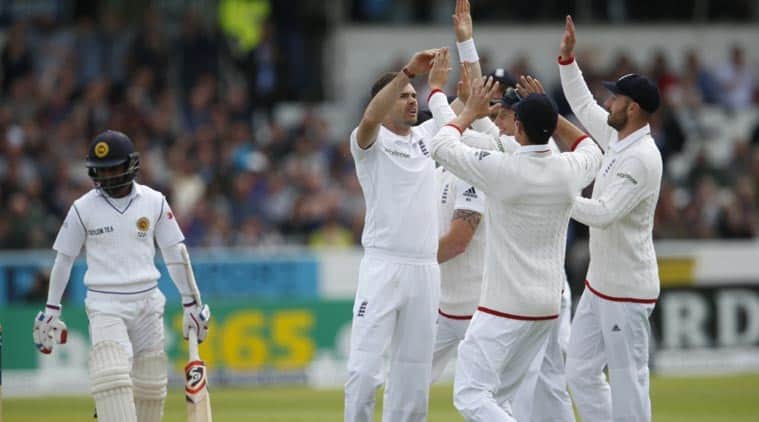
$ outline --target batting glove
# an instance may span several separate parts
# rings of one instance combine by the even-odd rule
[[[43,311],[40,311],[35,318],[33,330],[33,337],[35,345],[40,352],[44,354],[51,354],[54,344],[65,344],[67,340],[67,325],[60,319],[61,311],[61,306],[48,304]]]
[[[184,311],[183,320],[183,335],[186,340],[188,339],[190,330],[194,330],[197,334],[198,343],[202,343],[207,336],[209,327],[208,322],[211,317],[210,309],[207,305],[199,306],[197,302],[194,300],[191,302],[183,304]]]

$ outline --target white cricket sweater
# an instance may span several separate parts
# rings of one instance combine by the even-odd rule
[[[607,124],[608,112],[596,103],[583,78],[575,60],[568,64],[560,65],[560,76],[565,95],[575,115],[605,150],[603,161],[595,182],[591,199],[577,197],[572,215],[574,219],[590,227],[590,262],[586,283],[594,293],[609,300],[654,303],[659,296],[660,285],[656,255],[652,235],[655,208],[658,200],[662,175],[662,161],[661,156],[647,125],[623,139],[619,140],[617,131]]]
[[[450,318],[468,318],[472,316],[477,307],[481,291],[485,244],[485,222],[482,218],[464,252],[440,264],[441,280],[441,295],[439,309],[441,314]],[[486,195],[442,167],[436,169],[439,183],[438,213],[440,236],[447,234],[452,224],[452,219],[456,210],[467,210],[476,212],[481,215],[485,213]]]
[[[578,144],[574,152],[555,155],[547,145],[520,146],[513,154],[472,148],[461,142],[461,134],[457,128],[447,126],[442,128],[430,143],[432,157],[457,176],[485,192],[488,197],[485,216],[486,230],[486,246],[482,293],[478,310],[507,318],[527,320],[539,320],[557,318],[560,309],[561,291],[564,285],[564,259],[567,227],[574,200],[584,186],[590,183],[601,162],[601,151],[593,141],[587,138]]]

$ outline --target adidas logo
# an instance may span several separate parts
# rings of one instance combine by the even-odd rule
[[[486,157],[490,155],[490,153],[486,151],[480,151],[476,153],[476,154],[479,160],[481,160]]]
[[[368,301],[363,301],[360,306],[357,313],[357,317],[363,317],[365,314],[368,303]]]
[[[620,332],[621,330],[620,328],[616,323],[611,330],[613,332]]]
[[[475,189],[473,186],[463,192],[463,196],[467,198],[467,200],[474,199],[475,199],[477,198],[477,194]]]

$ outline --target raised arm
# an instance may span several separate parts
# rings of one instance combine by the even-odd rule
[[[552,135],[555,140],[562,145],[562,150],[568,150],[573,151],[579,142],[587,136],[585,133],[561,115],[559,115],[556,130]],[[516,89],[523,98],[530,94],[536,93],[539,94],[545,94],[545,90],[541,83],[538,79],[528,75],[522,75]]]
[[[607,123],[608,112],[597,103],[589,89],[576,62],[574,55],[574,49],[576,42],[575,26],[569,14],[566,18],[565,31],[560,46],[559,68],[562,87],[566,98],[574,114],[597,142],[605,150],[614,131]]]
[[[473,21],[471,15],[471,10],[469,0],[457,0],[454,15],[452,15],[453,22],[453,26],[457,41],[457,50],[461,64],[467,64],[470,66],[468,80],[469,84],[473,78],[481,78],[482,72],[479,57],[476,48],[473,36]],[[466,101],[465,97],[454,100],[451,106],[457,115],[463,108]],[[462,73],[462,81],[465,79]]]
[[[430,149],[432,157],[447,169],[460,178],[481,189],[488,193],[491,184],[499,179],[501,171],[504,154],[473,148],[462,143],[461,138],[465,128],[478,118],[488,115],[489,111],[489,99],[497,87],[497,83],[489,78],[486,84],[476,82],[471,96],[461,114],[449,124],[443,127],[430,142]]]
[[[372,146],[378,134],[380,125],[390,111],[404,88],[415,75],[427,73],[432,65],[433,58],[437,50],[432,49],[416,53],[402,70],[396,74],[395,78],[378,92],[370,101],[358,126],[356,134],[357,142],[360,148],[367,149]]]
[[[552,135],[553,139],[561,144],[563,150],[570,151],[562,156],[572,167],[581,188],[587,186],[594,178],[600,167],[603,158],[601,149],[590,137],[564,117],[559,115],[556,129]],[[523,97],[535,93],[544,95],[545,91],[539,80],[528,75],[522,75],[517,86],[518,93]]]

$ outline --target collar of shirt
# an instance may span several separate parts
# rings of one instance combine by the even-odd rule
[[[515,152],[517,154],[528,154],[540,156],[551,156],[551,150],[548,144],[541,144],[539,145],[523,145],[518,148]]]
[[[142,194],[141,189],[141,185],[133,181],[132,184],[132,189],[130,193],[125,197],[124,198],[132,199]],[[106,196],[104,197],[110,198],[110,196],[106,195],[103,191],[102,189],[97,189],[96,192],[97,195]],[[119,198],[117,199],[121,199],[123,198]]]
[[[610,145],[610,149],[615,152],[619,152],[625,149],[637,141],[645,136],[650,134],[651,130],[649,125],[647,124],[642,127],[629,135],[623,139],[617,141]]]

